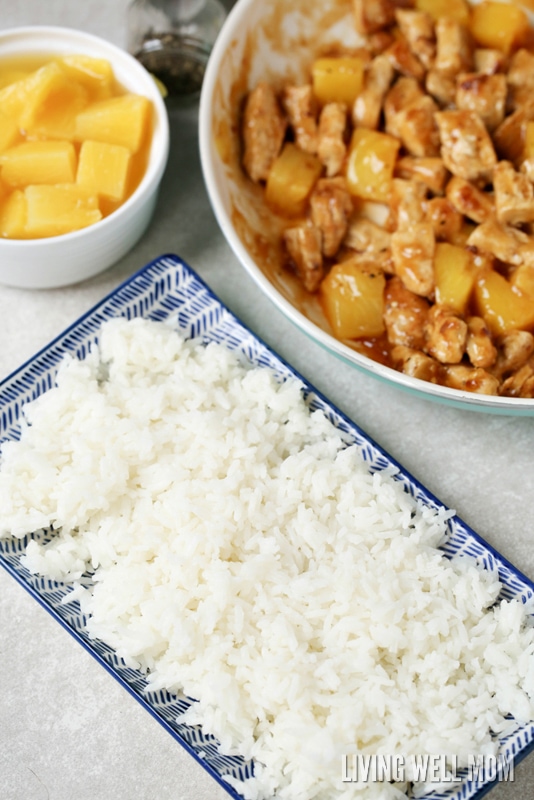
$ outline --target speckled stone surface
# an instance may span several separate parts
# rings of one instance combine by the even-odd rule
[[[410,471],[523,572],[534,580],[534,531],[531,502],[534,495],[534,419],[503,417],[458,410],[418,399],[352,369],[311,342],[273,307],[239,265],[217,227],[203,184],[198,155],[196,107],[172,113],[172,150],[154,221],[135,249],[110,270],[86,283],[59,290],[31,292],[0,287],[0,378],[7,375],[133,272],[157,256],[167,252],[179,253],[207,282],[224,303]],[[0,796],[4,800],[223,800],[227,795],[133,699],[4,571],[0,571]],[[4,28],[28,24],[59,24],[83,29],[124,45],[126,0],[62,0],[11,2],[0,0],[0,23]],[[492,800],[534,800],[534,756],[530,756],[516,768],[514,783],[502,783],[490,792]]]

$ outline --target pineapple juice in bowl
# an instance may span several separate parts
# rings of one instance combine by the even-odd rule
[[[141,236],[152,218],[160,180],[166,165],[169,143],[168,119],[163,100],[151,76],[132,56],[110,43],[88,34],[63,28],[30,27],[0,33],[0,105],[4,135],[0,135],[0,283],[28,288],[44,288],[74,283],[101,272],[123,256]]]

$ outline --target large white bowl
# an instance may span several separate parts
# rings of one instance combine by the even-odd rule
[[[239,119],[245,93],[264,78],[276,85],[305,79],[314,56],[331,43],[341,42],[349,46],[359,44],[352,20],[352,0],[246,0],[238,0],[228,17],[217,40],[208,65],[201,94],[199,128],[201,161],[205,182],[217,220],[234,253],[266,295],[301,329],[320,344],[347,363],[421,396],[464,408],[508,414],[534,415],[534,400],[482,395],[436,385],[410,377],[378,363],[356,351],[333,337],[316,298],[305,293],[290,274],[280,266],[279,222],[264,204],[261,189],[245,178],[240,164]]]
[[[111,63],[116,78],[126,90],[148,97],[152,102],[154,110],[153,134],[147,167],[141,182],[126,202],[110,215],[94,225],[75,232],[54,237],[28,240],[0,239],[0,283],[23,288],[50,288],[76,283],[95,275],[109,267],[129,251],[145,231],[153,214],[160,182],[168,159],[169,141],[169,125],[165,105],[152,77],[130,54],[109,42],[93,35],[79,31],[60,27],[33,26],[0,31],[0,58],[26,54],[64,55],[69,54],[82,54],[106,59]]]

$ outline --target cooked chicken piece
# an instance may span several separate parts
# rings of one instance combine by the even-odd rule
[[[369,35],[366,40],[366,44],[373,56],[379,55],[385,52],[390,45],[394,42],[394,36],[390,31],[382,30]]]
[[[507,94],[506,78],[503,74],[465,73],[459,76],[457,80],[456,103],[457,109],[474,111],[479,115],[488,130],[493,131],[504,119]]]
[[[352,118],[355,126],[373,129],[378,129],[384,98],[390,86],[394,76],[394,70],[389,58],[384,55],[378,55],[370,63],[365,74],[365,81],[363,90],[356,99],[352,112]]]
[[[327,103],[322,109],[319,120],[318,143],[317,155],[326,168],[327,177],[333,177],[339,173],[345,159],[347,148],[344,138],[347,124],[347,107],[341,103]]]
[[[416,10],[408,10],[398,9],[395,14],[397,23],[409,46],[412,52],[427,70],[432,66],[436,53],[436,42],[433,19],[428,13]]]
[[[531,363],[527,363],[515,372],[504,380],[500,386],[499,393],[502,396],[529,398],[534,397],[534,368]]]
[[[515,171],[511,163],[506,161],[501,161],[494,167],[493,180],[497,219],[503,224],[518,225],[534,221],[534,186],[526,175]]]
[[[528,377],[527,376],[521,386],[520,393],[520,398],[529,398],[529,399],[534,397],[534,373]]]
[[[275,92],[269,84],[262,82],[249,93],[246,100],[243,119],[243,136],[244,146],[243,165],[250,178],[255,182],[267,179],[271,167],[281,149],[287,126],[287,121],[279,105]]]
[[[429,200],[426,205],[426,218],[432,225],[436,240],[443,241],[454,242],[456,238],[463,226],[463,216],[450,202],[447,198],[441,197],[436,197]]]
[[[408,153],[416,157],[436,157],[440,155],[440,138],[435,116],[438,108],[432,98],[427,95],[414,103],[398,114],[398,126],[401,140]]]
[[[440,111],[435,115],[439,130],[442,147],[441,154],[446,167],[454,174],[459,177],[479,183],[484,184],[491,180],[492,172],[497,160],[491,139],[481,119],[475,112],[463,110]]]
[[[347,232],[349,220],[353,212],[353,205],[351,195],[347,188],[345,178],[341,177],[320,179],[317,183],[310,198],[311,219],[315,227],[319,229],[322,235],[322,251],[324,256],[331,257],[336,254]]]
[[[534,54],[525,49],[520,49],[512,55],[509,66],[507,75],[507,79],[510,89],[511,103],[513,108],[515,109],[532,99],[532,91],[534,88]]]
[[[385,130],[389,134],[400,138],[400,132],[399,121],[401,120],[403,111],[415,103],[422,100],[425,96],[419,84],[415,79],[406,77],[400,77],[387,93],[384,102]]]
[[[358,32],[364,35],[379,31],[393,24],[395,20],[395,4],[394,0],[353,0],[353,6],[356,28]]]
[[[289,256],[289,266],[293,268],[306,290],[314,293],[318,288],[325,274],[321,249],[321,232],[314,225],[302,225],[302,226],[286,229],[283,235],[283,240]]]
[[[408,290],[399,277],[395,276],[387,281],[384,297],[384,323],[386,328],[388,341],[395,345],[403,345],[420,351],[424,345],[424,330],[427,317],[430,306],[427,300]]]
[[[534,337],[530,332],[521,330],[515,330],[509,332],[501,337],[498,343],[498,353],[497,358],[493,372],[500,378],[518,370],[527,362],[534,353]]]
[[[472,316],[467,319],[468,333],[466,347],[466,351],[472,366],[486,369],[490,367],[495,363],[497,356],[497,350],[494,344],[490,333],[483,318],[476,316]]]
[[[347,233],[344,240],[344,245],[360,253],[375,255],[379,255],[389,251],[391,243],[391,234],[372,221],[362,217],[359,217],[350,222]]]
[[[398,178],[394,178],[391,183],[390,215],[389,226],[393,229],[405,229],[416,223],[421,222],[425,219],[425,208],[427,192],[427,188],[425,184],[417,180],[409,181]]]
[[[286,86],[282,95],[282,103],[295,137],[296,144],[303,151],[314,154],[317,152],[318,140],[317,119],[318,109],[311,84],[300,86]]]
[[[482,394],[493,395],[497,394],[499,386],[499,381],[492,375],[482,368],[465,366],[461,364],[447,366],[445,369],[445,385],[451,388]]]
[[[434,269],[435,238],[431,223],[421,222],[412,225],[406,229],[395,231],[391,237],[391,249],[395,273],[400,277],[406,287],[413,292],[424,297],[430,297],[433,293],[435,284]]]
[[[433,68],[427,72],[425,83],[425,87],[428,93],[443,107],[453,106],[456,95],[456,80],[454,76],[440,70]]]
[[[505,57],[502,51],[486,48],[477,48],[474,52],[474,68],[476,72],[488,74],[495,74],[504,71],[506,63]]]
[[[480,223],[493,218],[495,214],[495,208],[492,196],[487,193],[482,191],[468,181],[458,177],[453,176],[446,186],[446,197],[459,212],[468,218],[476,222]]]
[[[445,364],[458,364],[462,359],[465,352],[467,340],[467,324],[450,309],[435,304],[429,310],[425,327],[425,351],[438,361]]]
[[[522,161],[521,167],[521,172],[534,184],[534,158],[527,158]]]
[[[394,85],[387,94],[384,102],[385,124],[386,132],[401,139],[402,143],[411,155],[418,157],[433,157],[439,155],[440,138],[435,119],[437,107],[432,98],[424,94],[419,85],[413,78],[401,77]]]
[[[418,350],[401,345],[393,348],[391,352],[392,364],[395,369],[411,377],[417,378],[428,382],[437,383],[440,371],[440,365],[432,358]]]
[[[419,158],[411,156],[405,156],[398,159],[395,168],[395,176],[402,179],[416,181],[424,183],[431,192],[438,195],[443,193],[446,178],[448,173],[441,158],[433,157],[423,157]]]
[[[505,117],[503,121],[493,133],[493,139],[496,151],[499,157],[510,161],[518,167],[523,159],[527,124],[529,121],[534,120],[534,100],[531,95],[530,101],[521,105],[517,110]]]
[[[502,225],[495,220],[488,220],[477,226],[466,241],[468,245],[491,254],[501,261],[516,266],[523,264],[534,265],[534,240],[521,230],[513,227]]]
[[[402,75],[414,78],[418,80],[423,80],[425,73],[425,69],[422,63],[412,51],[407,41],[402,36],[398,36],[393,43],[385,52],[395,70]]]
[[[458,73],[470,71],[473,65],[473,48],[466,27],[456,21],[451,17],[442,16],[437,20],[435,29],[437,44],[436,50],[435,69],[455,77]]]

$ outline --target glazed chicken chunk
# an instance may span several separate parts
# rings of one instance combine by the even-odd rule
[[[353,123],[357,126],[372,129],[378,128],[384,99],[395,75],[395,71],[390,59],[382,54],[377,56],[371,61],[366,70],[364,86],[363,90],[355,100],[352,112]]]
[[[429,310],[425,326],[425,351],[438,361],[444,364],[456,364],[461,361],[466,349],[468,329],[466,323],[449,309],[435,305]]]
[[[415,157],[434,157],[439,155],[440,149],[440,140],[438,128],[436,124],[436,113],[438,109],[432,98],[422,92],[417,82],[412,78],[405,78],[399,80],[387,95],[384,108],[386,119],[386,128],[387,132],[399,138],[408,152]]]
[[[493,169],[497,162],[495,151],[491,139],[485,126],[479,115],[472,111],[464,110],[441,111],[435,115],[441,142],[441,155],[446,167],[456,176],[478,184],[485,185],[491,180]]]
[[[394,232],[391,237],[391,247],[394,270],[409,290],[424,297],[431,297],[434,291],[435,284],[434,267],[435,237],[432,224],[427,222],[419,222]]]
[[[515,171],[512,165],[506,161],[501,161],[495,167],[493,173],[493,181],[497,219],[504,225],[518,225],[534,221],[534,186],[526,175]]]
[[[305,289],[310,292],[316,292],[325,273],[323,265],[321,231],[313,225],[302,225],[288,229],[284,232],[283,239],[291,264],[300,278]]]
[[[500,224],[497,220],[489,220],[476,227],[467,240],[468,245],[476,248],[484,252],[488,252],[501,261],[513,265],[518,266],[523,264],[534,265],[534,239],[521,230],[513,227]]]
[[[469,73],[460,75],[457,80],[455,101],[457,108],[461,110],[472,111],[478,114],[488,131],[493,131],[504,119],[507,94],[507,86],[506,77],[502,74]]]
[[[337,175],[340,171],[346,155],[346,144],[344,138],[347,122],[347,110],[345,105],[341,103],[328,103],[323,108],[320,114],[318,136],[318,146],[317,150],[319,158],[325,166],[327,175],[331,177]]]
[[[492,219],[495,215],[495,207],[493,198],[487,193],[482,191],[465,179],[454,176],[447,184],[446,191],[447,198],[456,209],[460,213],[469,219],[479,223]]]
[[[473,63],[473,52],[466,28],[451,17],[443,16],[437,21],[435,30],[436,40],[436,56],[434,64],[435,69],[445,75],[454,76],[472,69]]]
[[[327,178],[319,180],[310,198],[311,221],[322,233],[322,251],[325,256],[332,257],[337,253],[348,229],[349,221],[353,211],[353,203],[344,178],[339,177],[335,178]]]
[[[317,112],[316,102],[311,84],[300,86],[287,86],[284,90],[282,98],[283,106],[288,118],[289,123],[293,129],[297,145],[304,151],[310,153],[316,153],[318,145]]]
[[[267,179],[272,165],[279,153],[284,139],[287,123],[279,104],[277,96],[269,84],[262,82],[249,93],[245,106],[243,124],[243,132],[244,150],[243,163],[246,171],[251,179],[255,182]]]
[[[401,345],[418,350],[422,350],[425,343],[425,327],[430,306],[427,300],[408,290],[400,278],[394,277],[388,281],[385,292],[384,322],[388,333],[388,341],[395,345]]]
[[[423,65],[428,70],[433,64],[436,53],[436,40],[433,19],[428,13],[411,9],[397,9],[395,14],[396,20],[400,30],[406,39],[412,52]]]

